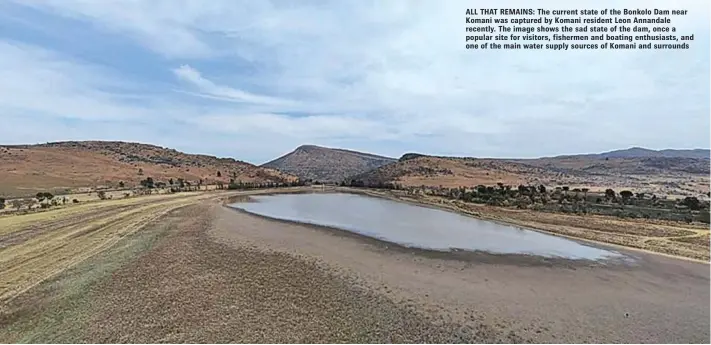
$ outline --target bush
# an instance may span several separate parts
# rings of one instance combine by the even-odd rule
[[[36,195],[37,200],[41,202],[42,201],[45,199],[49,200],[53,199],[54,196],[51,193],[47,192],[38,192]]]

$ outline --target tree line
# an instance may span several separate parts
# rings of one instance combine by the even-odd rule
[[[478,185],[470,187],[461,186],[456,188],[424,186],[411,186],[405,187],[398,183],[384,182],[369,182],[353,179],[346,181],[342,181],[339,185],[357,188],[367,188],[393,190],[400,190],[411,195],[428,195],[474,203],[534,210],[568,212],[584,214],[588,213],[616,215],[621,217],[668,218],[675,220],[691,221],[693,219],[708,223],[710,203],[691,196],[673,200],[646,193],[635,193],[629,190],[622,190],[618,192],[611,188],[598,192],[591,192],[589,188],[571,188],[567,186],[547,187],[543,185],[523,185],[513,186],[500,183],[493,185]],[[689,211],[698,212],[698,217],[689,217]],[[655,212],[651,209],[659,209],[664,211]]]

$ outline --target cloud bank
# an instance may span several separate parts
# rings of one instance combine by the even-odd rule
[[[92,139],[137,140],[185,150],[232,156],[259,164],[304,143],[344,147],[395,156],[410,151],[444,154],[496,157],[524,157],[600,151],[634,146],[684,148],[709,146],[709,4],[705,1],[589,1],[585,2],[539,1],[534,7],[553,9],[582,8],[640,8],[689,9],[689,16],[671,18],[675,27],[696,36],[690,50],[658,51],[469,51],[464,49],[464,13],[471,1],[340,1],[336,2],[240,1],[47,1],[11,1],[0,3],[0,142],[7,143]],[[477,7],[531,7],[531,1],[477,2]]]

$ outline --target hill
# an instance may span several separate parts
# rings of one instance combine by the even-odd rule
[[[708,159],[669,157],[623,158],[597,158],[583,155],[533,159],[485,159],[461,157],[438,157],[415,154],[406,154],[396,163],[384,166],[377,169],[350,177],[349,180],[361,181],[366,184],[397,183],[406,186],[452,187],[503,184],[515,186],[522,184],[526,185],[567,186],[571,188],[588,188],[593,191],[609,188],[619,189],[623,188],[639,192],[673,196],[699,196],[707,194],[709,190],[709,172],[711,168]]]
[[[579,157],[603,159],[606,158],[686,158],[707,159],[711,159],[711,150],[705,149],[682,149],[680,150],[674,149],[654,150],[638,147],[633,147],[628,149],[616,150],[597,154],[571,155],[554,157],[557,158],[564,158]]]
[[[229,182],[230,177],[246,182],[274,182],[296,180],[295,176],[230,158],[219,158],[207,155],[183,153],[175,150],[152,145],[126,142],[92,141],[74,141],[31,145],[20,145],[0,146],[0,195],[10,196],[21,195],[31,195],[38,191],[51,190],[72,190],[82,187],[115,186],[121,181],[127,186],[134,186],[147,177],[151,177],[157,182],[180,178],[194,182],[202,179],[206,184],[218,182]]]
[[[303,179],[309,179],[317,181],[330,182],[339,182],[351,176],[363,173],[397,161],[396,159],[377,155],[342,149],[329,148],[312,145],[304,145],[297,148],[293,151],[276,159],[262,165],[262,167],[271,168],[295,175]]]

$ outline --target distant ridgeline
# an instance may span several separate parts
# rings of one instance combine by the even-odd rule
[[[403,155],[402,155],[399,161],[404,161],[414,159],[421,157],[426,157],[427,155],[415,153],[407,153]]]

